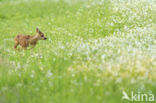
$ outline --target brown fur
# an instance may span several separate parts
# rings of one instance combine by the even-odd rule
[[[38,40],[46,40],[47,39],[41,31],[40,33],[40,31],[37,27],[36,30],[37,34],[33,36],[29,35],[24,35],[20,34],[15,37],[14,42],[15,42],[14,45],[14,49],[16,49],[19,44],[23,49],[28,49],[26,48],[30,45],[34,46],[33,47],[37,44]]]

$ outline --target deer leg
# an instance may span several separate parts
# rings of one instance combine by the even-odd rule
[[[25,50],[28,48],[26,47],[21,47]]]
[[[31,45],[31,48],[29,49],[33,49],[35,46],[36,45]]]
[[[27,41],[24,41],[20,44],[23,49],[26,50],[29,45]]]
[[[15,40],[14,49],[16,49],[19,44],[19,42]]]

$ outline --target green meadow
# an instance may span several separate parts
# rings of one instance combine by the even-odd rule
[[[156,3],[155,0],[0,0],[0,103],[134,103],[156,103]],[[19,51],[14,51],[14,39],[17,34],[24,34],[35,35],[37,26],[42,31],[47,38],[47,40],[40,40],[33,49],[22,50],[20,46],[18,47]],[[130,97],[130,100],[122,99],[124,91]],[[131,97],[131,92],[137,94],[137,99],[133,101]],[[141,102],[141,94],[148,94]],[[150,101],[152,97],[150,94],[155,95],[154,100]]]

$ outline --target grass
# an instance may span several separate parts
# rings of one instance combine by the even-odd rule
[[[22,0],[24,1],[16,0],[11,1],[9,0],[0,0],[0,78],[0,103],[117,103],[130,103],[133,101],[121,100],[122,96],[122,91],[125,91],[130,96],[131,91],[143,93],[151,93],[156,95],[156,51],[156,37],[155,33],[156,29],[156,20],[155,16],[156,12],[156,2],[147,0],[141,0],[137,1],[131,0],[127,1],[109,0],[63,0],[38,0]],[[36,27],[40,28],[48,39],[47,41],[39,41],[35,48],[28,50],[18,52],[13,50],[14,38],[19,33],[34,35]]]

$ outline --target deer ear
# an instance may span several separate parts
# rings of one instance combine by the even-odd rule
[[[39,32],[40,31],[37,27],[36,30],[36,32]]]

